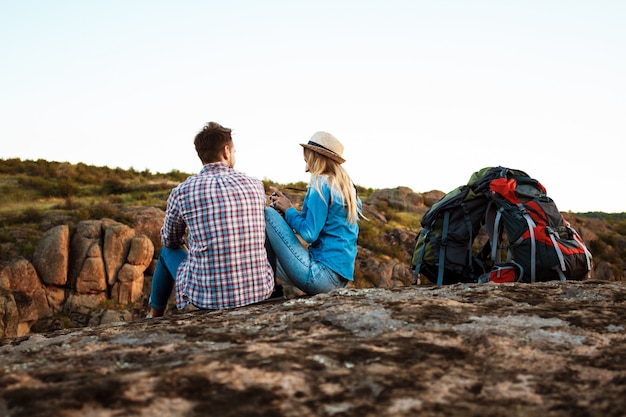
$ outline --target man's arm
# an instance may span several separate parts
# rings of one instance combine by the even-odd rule
[[[186,231],[186,225],[180,212],[179,202],[174,189],[168,198],[167,205],[166,214],[161,232],[161,239],[163,246],[171,248],[179,248],[184,246],[185,244],[184,236]]]

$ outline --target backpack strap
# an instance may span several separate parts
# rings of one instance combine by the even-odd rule
[[[522,265],[516,262],[512,261],[511,262],[511,263],[516,265],[519,269],[520,274],[517,281],[519,282],[523,282],[524,273],[524,269]]]
[[[447,250],[447,243],[450,213],[449,211],[444,211],[444,217],[442,231],[442,235],[439,253],[438,266],[437,286],[442,286],[443,284],[444,267],[445,263],[445,258]]]
[[[474,262],[472,262],[473,257],[472,248],[472,244],[474,240],[473,227],[471,219],[470,212],[465,203],[461,203],[461,207],[464,213],[464,221],[467,228],[469,238],[468,241],[468,255],[467,259],[469,260],[469,270],[473,276],[474,270]]]
[[[560,269],[557,267],[554,268],[559,272],[559,276],[562,282],[566,280],[564,273],[566,271],[566,267],[564,258],[563,253],[557,241],[555,236],[559,233],[551,227],[547,225],[546,231],[551,240],[559,261]]]
[[[418,253],[417,256],[414,273],[414,278],[415,278],[414,282],[417,283],[418,278],[420,270],[424,256],[426,244],[423,244]],[[420,234],[424,235],[424,242],[426,242],[429,237],[431,230],[430,229],[422,228],[419,233]],[[418,237],[419,240],[419,234]]]
[[[530,235],[531,247],[531,281],[533,284],[536,280],[536,243],[534,230],[536,226],[535,222],[533,220],[522,203],[518,203],[517,205],[523,217],[526,221],[528,225]]]
[[[491,259],[495,264],[499,264],[500,260],[498,255],[499,243],[498,241],[499,237],[500,224],[502,213],[503,208],[496,209],[494,203],[490,201],[487,208],[485,216],[485,224],[487,232],[491,247]]]
[[[592,255],[582,240],[579,235],[570,225],[566,226],[569,232],[570,232],[574,239],[584,251],[586,258],[588,271],[592,271]]]

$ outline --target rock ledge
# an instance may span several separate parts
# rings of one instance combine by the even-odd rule
[[[73,416],[302,416],[604,416],[626,416],[626,283],[584,282],[496,285],[463,285],[338,291],[330,294],[264,303],[233,310],[188,312],[157,319],[104,325],[0,340],[0,415],[23,416]]]

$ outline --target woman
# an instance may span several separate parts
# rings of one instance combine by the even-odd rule
[[[357,220],[361,210],[361,202],[356,193],[356,189],[346,171],[341,165],[346,160],[342,157],[343,146],[334,136],[325,132],[316,132],[307,144],[301,144],[304,148],[305,170],[312,175],[303,204],[301,212],[294,208],[288,198],[281,192],[272,187],[273,193],[270,198],[272,206],[265,209],[266,230],[269,242],[269,251],[274,253],[276,260],[276,273],[277,277],[310,295],[327,292],[346,286],[347,282],[354,280],[354,268],[357,251],[358,224]],[[308,248],[301,243],[296,234],[308,244]]]

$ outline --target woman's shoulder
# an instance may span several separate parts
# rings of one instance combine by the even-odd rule
[[[311,180],[307,187],[308,191],[315,190],[322,195],[327,196],[331,193],[331,188],[330,180],[328,175],[324,174],[325,175],[317,175],[311,178]]]
[[[309,182],[309,187],[329,187],[329,176],[326,174],[320,174],[312,177],[310,183]]]

